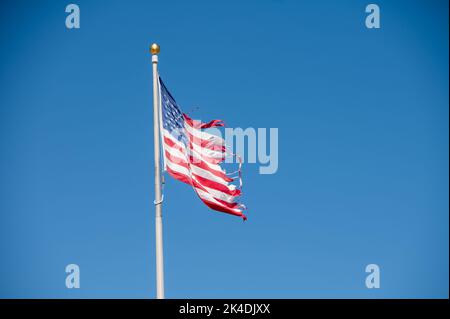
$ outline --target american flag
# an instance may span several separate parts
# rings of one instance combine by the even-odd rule
[[[214,120],[208,123],[193,120],[181,111],[174,98],[169,92],[160,77],[159,77],[160,88],[161,117],[160,118],[165,169],[174,178],[192,186],[199,198],[209,207],[214,210],[231,214],[247,219],[243,212],[246,207],[236,201],[241,194],[241,188],[242,184],[239,164],[236,178],[232,178],[219,164],[224,161],[226,155],[231,155],[227,152],[225,141],[220,137],[201,130],[212,127],[225,126],[221,120]],[[237,179],[239,180],[239,187],[231,183]]]

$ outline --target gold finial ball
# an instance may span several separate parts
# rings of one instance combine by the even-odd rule
[[[152,54],[154,55],[159,53],[160,51],[160,46],[158,44],[154,43],[153,43],[150,48],[151,55]]]

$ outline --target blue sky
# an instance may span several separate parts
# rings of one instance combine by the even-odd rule
[[[155,294],[151,62],[148,47],[153,41],[161,44],[159,71],[184,111],[201,120],[222,119],[231,127],[279,128],[279,171],[273,175],[258,175],[258,164],[244,165],[244,201],[248,208],[248,221],[208,210],[188,186],[167,177],[163,210],[166,298],[447,298],[449,277],[449,198],[448,1],[375,1],[381,7],[381,29],[367,29],[364,25],[366,1],[80,1],[81,29],[65,29],[65,1],[1,1],[0,15],[0,298],[153,298]],[[381,289],[365,288],[365,265],[377,263],[381,270]],[[81,268],[81,289],[65,288],[65,267],[72,262]]]

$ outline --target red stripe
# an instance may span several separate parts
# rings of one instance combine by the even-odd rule
[[[184,118],[185,120],[191,127],[196,128],[201,128],[199,129],[206,128],[217,127],[221,127],[225,126],[224,122],[221,120],[213,120],[207,123],[203,123],[199,121],[195,121],[193,120],[187,115],[183,113]]]
[[[236,212],[236,211],[226,207],[217,205],[216,203],[213,203],[209,201],[205,200],[202,199],[203,202],[209,207],[214,210],[223,212],[228,213],[233,215],[242,217],[245,221],[247,218],[242,212]]]
[[[196,180],[192,180],[192,186],[196,188],[198,188],[209,194],[218,202],[223,205],[229,208],[233,209],[233,208],[235,209],[238,204],[239,203],[231,203],[227,202],[215,197],[210,193],[208,192],[209,191],[202,186],[204,185],[199,184]],[[204,200],[206,200],[202,198],[200,194],[197,193],[200,198],[202,201]]]
[[[167,171],[170,175],[176,179],[181,181],[187,184],[192,185],[191,180],[188,176],[184,175],[184,174],[173,171],[170,167],[166,167]]]
[[[215,200],[221,204],[217,204],[202,198],[199,194],[199,198],[209,207],[215,210],[223,212],[242,217],[246,220],[246,216],[241,213],[239,213],[234,210],[238,204],[236,203],[229,203],[214,197]],[[203,186],[196,181],[191,179],[185,175],[174,171],[167,166],[167,170],[170,175],[176,179],[195,187],[199,188],[206,192],[208,192]]]
[[[237,209],[238,203],[235,202],[231,203],[224,201],[215,197],[214,198],[214,199],[223,205],[224,205],[230,208]]]
[[[186,160],[182,159],[171,154],[166,150],[165,152],[166,158],[169,161],[173,163],[186,168],[189,170],[189,166]]]
[[[185,153],[185,149],[174,142],[169,138],[168,138],[164,136],[164,143],[171,147],[172,148],[173,148],[180,151],[180,152]]]
[[[241,192],[239,189],[231,190],[227,187],[224,185],[208,179],[202,177],[194,173],[192,173],[192,174],[198,182],[202,185],[206,186],[206,187],[214,189],[235,197],[240,196]]]

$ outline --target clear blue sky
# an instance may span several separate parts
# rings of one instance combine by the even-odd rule
[[[448,1],[375,1],[381,7],[381,30],[368,30],[364,26],[366,1],[80,1],[81,29],[68,31],[65,26],[65,7],[70,1],[0,1],[0,297],[63,298],[155,297],[151,62],[147,47],[153,42],[161,43],[160,71],[172,93],[188,114],[194,105],[201,108],[190,115],[205,120],[221,118],[231,127],[279,127],[279,169],[276,175],[258,175],[258,164],[244,165],[244,201],[248,207],[248,221],[208,210],[188,186],[168,177],[165,191],[164,224],[166,291],[167,298],[323,298],[410,298],[449,297],[449,198]],[[76,262],[81,267],[81,289],[65,289],[65,265]],[[381,268],[381,289],[365,288],[365,265],[376,262]]]

